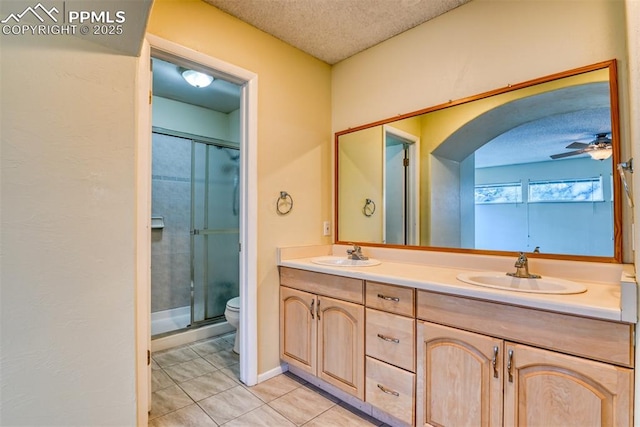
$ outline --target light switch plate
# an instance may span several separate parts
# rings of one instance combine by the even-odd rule
[[[323,235],[325,236],[329,236],[330,234],[330,221],[324,221],[323,224]]]

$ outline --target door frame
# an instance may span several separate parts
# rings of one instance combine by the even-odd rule
[[[212,75],[228,80],[241,86],[240,137],[240,282],[240,302],[242,309],[240,313],[240,380],[247,385],[255,385],[258,379],[257,318],[257,146],[258,78],[257,74],[151,34],[146,34],[138,67],[137,90],[138,117],[137,124],[138,143],[136,164],[137,174],[136,257],[137,263],[136,284],[136,346],[138,354],[137,372],[138,420],[146,419],[149,408],[150,380],[147,365],[147,352],[150,347],[150,251],[151,179],[151,115],[150,90],[152,77],[150,67],[151,56],[169,59],[180,64],[191,65],[210,71]]]
[[[382,198],[383,202],[382,215],[382,233],[383,241],[386,241],[386,201],[387,189],[386,191],[387,134],[390,134],[399,139],[407,143],[408,147],[409,166],[408,167],[408,177],[405,183],[408,187],[409,198],[404,202],[407,207],[404,220],[407,225],[407,233],[408,241],[404,244],[415,245],[419,244],[420,236],[420,137],[409,133],[389,125],[383,125],[383,140],[382,144],[383,150],[383,176],[382,180],[383,184],[383,194]]]

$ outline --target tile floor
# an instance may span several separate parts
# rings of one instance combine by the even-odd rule
[[[235,334],[229,334],[158,352],[152,353],[152,407],[149,417],[149,427],[216,426],[271,426],[275,427],[298,426],[316,427],[321,426],[381,426],[386,425],[353,408],[305,381],[289,373],[282,374],[252,387],[245,386],[239,380],[239,358],[232,350]]]

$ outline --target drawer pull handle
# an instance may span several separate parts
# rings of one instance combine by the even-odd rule
[[[508,361],[507,365],[508,379],[509,382],[513,382],[512,364],[513,360],[513,350],[509,350],[508,353]]]
[[[383,392],[387,394],[390,394],[396,397],[399,397],[399,393],[397,392],[386,388],[380,384],[377,384],[377,387]]]
[[[392,342],[396,344],[397,344],[401,341],[399,339],[388,337],[381,334],[377,334],[377,337],[383,340],[388,342]]]
[[[499,349],[498,346],[494,346],[493,350],[493,354],[492,363],[494,374],[494,378],[498,378],[498,370],[497,363],[498,353]]]
[[[382,294],[377,294],[377,297],[387,301],[398,302],[401,300],[397,297],[392,297],[386,296]]]

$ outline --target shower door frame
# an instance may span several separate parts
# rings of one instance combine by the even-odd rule
[[[220,139],[189,134],[165,130],[161,131],[166,133],[190,139],[191,143],[191,186],[190,215],[191,219],[190,230],[190,256],[191,262],[190,269],[191,273],[190,294],[191,294],[190,305],[191,311],[190,326],[200,326],[210,324],[219,321],[221,316],[214,318],[207,318],[208,308],[209,272],[208,259],[208,237],[216,233],[209,228],[208,219],[209,205],[208,201],[209,195],[209,149],[213,147],[238,150],[240,154],[240,147],[235,143]],[[204,208],[203,229],[196,228],[196,210],[195,206],[196,202],[196,192],[195,188],[196,172],[196,151],[195,144],[202,144],[206,146],[205,155],[205,167]],[[195,303],[196,267],[195,269],[196,257],[196,236],[201,236],[205,239],[204,250],[203,283],[204,291],[204,316],[202,320],[196,320],[195,315]],[[237,213],[241,217],[240,208]],[[240,282],[238,286],[240,289]]]
[[[165,58],[175,63],[207,69],[212,74],[241,86],[240,129],[240,271],[240,326],[241,330],[240,349],[240,380],[250,386],[258,383],[257,312],[257,217],[257,166],[258,132],[257,125],[258,103],[258,76],[253,72],[151,34],[146,34],[138,67],[137,98],[139,113],[137,175],[139,213],[136,218],[138,233],[137,257],[138,263],[136,298],[138,307],[137,324],[137,337],[138,368],[137,372],[138,398],[138,416],[144,419],[148,410],[150,390],[150,374],[146,363],[150,348],[150,276],[148,271],[150,254],[150,210],[151,106],[151,74],[150,65],[151,57]]]

